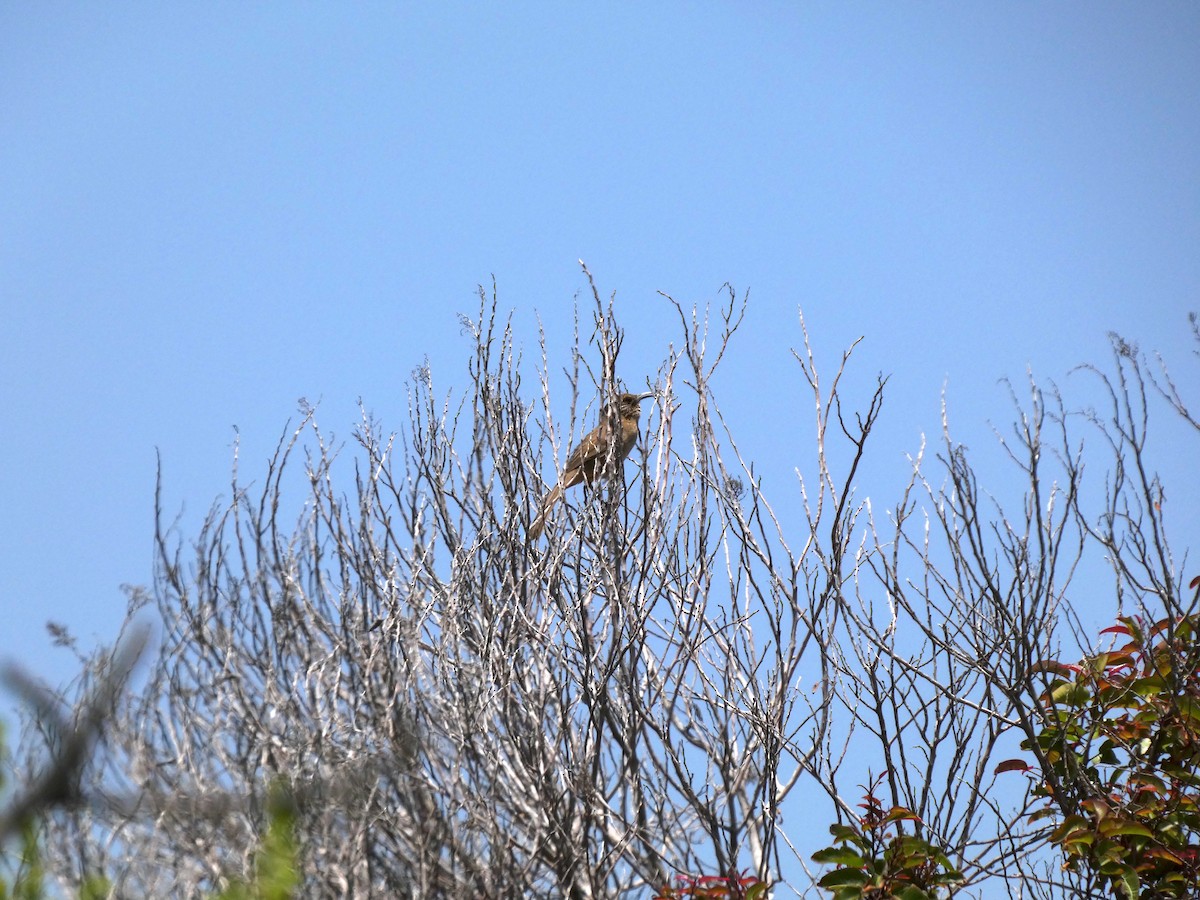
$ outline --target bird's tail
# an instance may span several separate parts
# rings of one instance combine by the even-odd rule
[[[562,485],[556,485],[546,496],[543,501],[540,512],[530,527],[528,533],[530,540],[537,540],[543,532],[547,517],[553,506],[563,495]]]

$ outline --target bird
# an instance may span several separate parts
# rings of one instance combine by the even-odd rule
[[[584,437],[570,454],[558,482],[544,498],[539,514],[530,527],[528,534],[535,541],[543,531],[547,516],[556,502],[561,499],[565,490],[583,482],[592,483],[603,471],[605,461],[611,452],[613,460],[619,463],[627,457],[637,440],[641,401],[654,396],[653,391],[641,394],[623,393],[618,396],[616,405],[617,421],[620,431],[615,443],[611,435],[612,419],[606,415],[599,425]]]

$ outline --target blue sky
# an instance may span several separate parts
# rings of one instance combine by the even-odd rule
[[[359,397],[393,429],[404,424],[408,373],[428,356],[439,389],[465,388],[468,348],[454,314],[476,309],[475,285],[495,281],[532,362],[541,318],[555,368],[567,364],[574,296],[587,286],[576,260],[585,260],[628,331],[625,378],[640,384],[678,339],[659,289],[687,303],[716,300],[725,281],[750,294],[749,316],[716,387],[746,449],[781,495],[795,496],[793,469],[810,465],[809,407],[789,348],[799,345],[798,307],[827,366],[863,335],[853,388],[880,371],[893,376],[868,494],[886,503],[922,433],[937,435],[942,388],[969,444],[1010,415],[1001,377],[1063,378],[1076,363],[1107,360],[1110,329],[1174,359],[1182,389],[1198,387],[1185,314],[1200,307],[1200,5],[1181,3],[843,3],[439,4],[5,4],[0,7],[0,462],[4,497],[0,528],[0,655],[55,681],[73,670],[43,629],[48,618],[67,624],[86,646],[114,637],[126,605],[118,585],[150,581],[156,450],[162,454],[166,505],[194,523],[227,486],[235,425],[243,440],[243,472],[255,473],[302,397],[320,401],[322,426],[349,436]]]

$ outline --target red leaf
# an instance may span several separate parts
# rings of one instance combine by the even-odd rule
[[[1072,666],[1053,660],[1040,660],[1031,665],[1029,672],[1035,674],[1045,672],[1055,673],[1064,675],[1079,671],[1079,666]]]
[[[1023,760],[1019,759],[1004,760],[995,767],[994,774],[998,774],[1011,771],[1020,771],[1025,772],[1029,771],[1033,768]]]
[[[1200,586],[1200,576],[1195,576],[1189,584],[1189,588],[1194,589]]]
[[[1165,618],[1156,622],[1151,626],[1150,631],[1151,634],[1157,634],[1169,630],[1175,625],[1175,621],[1171,618]]]
[[[1132,633],[1127,626],[1121,625],[1115,625],[1100,631],[1100,634],[1116,633],[1119,634],[1129,635]]]

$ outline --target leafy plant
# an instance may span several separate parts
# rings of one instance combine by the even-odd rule
[[[726,876],[693,876],[685,874],[675,875],[677,886],[666,886],[655,896],[653,900],[682,900],[687,897],[693,900],[755,900],[764,896],[769,885],[755,877],[736,873]]]
[[[296,834],[296,808],[295,797],[284,779],[276,779],[270,786],[267,807],[268,819],[267,828],[257,854],[254,876],[249,882],[236,882],[220,894],[217,900],[291,900],[300,884],[298,860],[299,849]]]
[[[1030,820],[1058,819],[1049,838],[1065,854],[1067,868],[1090,871],[1098,883],[1132,900],[1142,897],[1194,897],[1200,881],[1200,615],[1190,614],[1150,622],[1128,616],[1103,632],[1127,638],[1122,646],[1084,658],[1078,665],[1046,660],[1036,668],[1047,678],[1038,698],[1046,724],[1034,740],[1021,745],[1036,754],[1037,768],[1017,759],[1001,763],[996,771],[1037,771],[1033,795],[1047,799],[1046,805],[1032,814]],[[1190,586],[1200,588],[1199,577]]]
[[[36,900],[44,896],[44,874],[35,820],[25,817],[17,826],[19,849],[14,858],[9,856],[8,847],[0,847],[5,859],[4,877],[0,878],[0,900]],[[3,733],[3,723],[0,723],[0,794],[4,793],[10,779],[11,763]]]
[[[930,900],[962,881],[963,877],[940,848],[918,835],[904,832],[904,823],[909,822],[919,827],[920,819],[909,809],[897,806],[887,809],[875,794],[881,779],[876,779],[859,805],[865,811],[855,823],[838,823],[830,827],[835,844],[813,854],[813,861],[835,866],[819,880],[818,885],[831,893],[834,900],[848,900],[897,897],[906,900]]]

